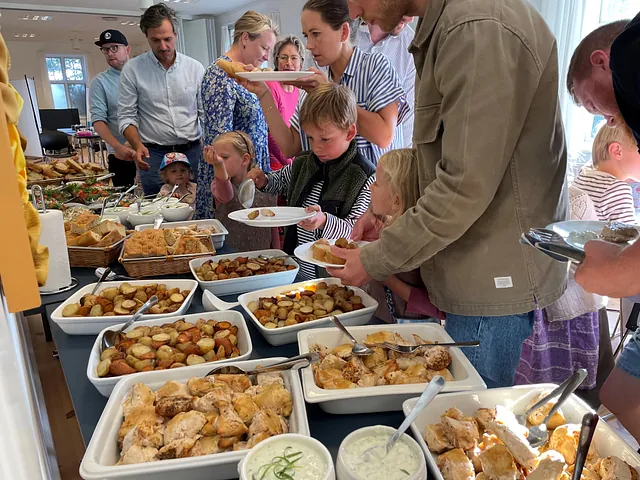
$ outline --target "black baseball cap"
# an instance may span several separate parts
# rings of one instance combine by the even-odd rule
[[[101,33],[99,40],[95,42],[95,46],[96,45],[100,47],[108,43],[122,44],[123,45],[128,46],[128,42],[125,36],[120,31],[116,30],[110,30],[106,30]]]

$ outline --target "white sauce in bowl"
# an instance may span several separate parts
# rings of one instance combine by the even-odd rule
[[[286,470],[286,473],[290,475],[296,480],[322,480],[327,476],[328,466],[324,457],[315,449],[307,444],[295,443],[288,439],[283,439],[280,441],[273,441],[263,445],[254,447],[256,451],[252,456],[246,470],[249,476],[247,480],[278,480],[273,468],[266,469],[266,465],[277,463],[277,457],[283,457],[286,451],[291,461],[298,457],[300,459],[294,462],[294,468]],[[282,461],[278,463],[278,472],[287,463]],[[291,455],[301,451],[302,455]]]
[[[419,470],[421,464],[418,455],[423,453],[415,451],[405,439],[406,433],[398,440],[389,454],[385,456],[385,447],[392,434],[381,427],[381,429],[373,429],[366,434],[356,438],[344,446],[343,461],[350,473],[361,480],[402,480],[408,478]],[[365,450],[374,449],[369,455],[365,455]]]

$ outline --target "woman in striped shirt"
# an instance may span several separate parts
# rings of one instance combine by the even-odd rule
[[[312,151],[299,154],[292,163],[275,172],[266,174],[257,168],[249,172],[249,177],[253,179],[258,189],[274,195],[286,193],[288,206],[303,207],[309,212],[316,212],[315,216],[286,229],[283,250],[291,254],[297,246],[323,238],[330,239],[349,237],[356,220],[369,208],[370,198],[369,186],[374,180],[375,167],[359,153],[355,140],[356,130],[357,107],[354,94],[345,86],[327,83],[314,90],[303,104],[300,113],[300,120],[308,134]],[[309,279],[322,275],[312,264],[300,262],[300,274]]]
[[[355,93],[357,104],[357,134],[355,138],[359,152],[375,166],[379,157],[388,150],[402,147],[403,137],[401,122],[410,109],[405,100],[405,94],[395,71],[386,56],[378,53],[365,53],[350,44],[349,11],[345,0],[308,0],[303,9],[301,20],[304,35],[307,40],[307,49],[311,52],[316,63],[321,67],[328,67],[328,76],[316,69],[313,74],[290,84],[301,89],[298,105],[288,128],[280,115],[268,87],[263,83],[241,82],[258,96],[271,134],[285,156],[292,157],[311,148],[308,136],[300,124],[300,108],[306,96],[321,84],[332,82],[349,87]]]

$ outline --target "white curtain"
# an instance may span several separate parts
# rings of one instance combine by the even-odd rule
[[[227,52],[231,46],[231,42],[229,28],[227,25],[223,25],[222,27],[221,25],[221,49],[220,53],[221,55]]]

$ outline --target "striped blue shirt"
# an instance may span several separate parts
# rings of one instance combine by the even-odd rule
[[[349,87],[355,94],[358,106],[370,112],[377,112],[399,100],[399,112],[396,130],[392,144],[387,149],[383,149],[360,136],[355,136],[359,152],[376,166],[381,155],[390,150],[402,148],[403,143],[402,120],[411,111],[405,100],[405,94],[395,71],[386,56],[378,53],[367,54],[355,46],[351,58],[340,80],[340,84]],[[307,95],[305,91],[301,90],[296,110],[291,119],[291,126],[300,132],[303,152],[311,149],[306,135],[300,127],[299,120],[300,108]],[[332,80],[331,72],[329,68],[329,80]]]

